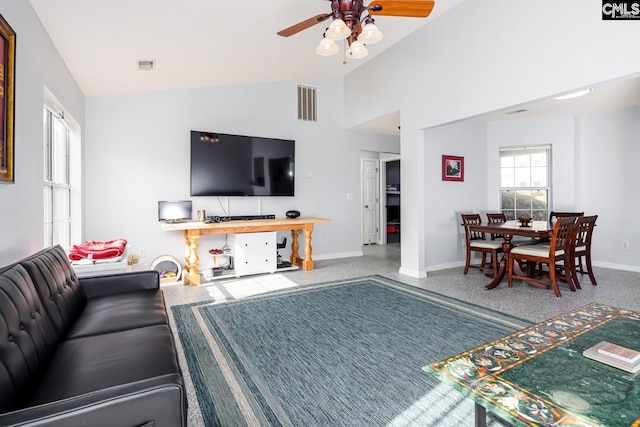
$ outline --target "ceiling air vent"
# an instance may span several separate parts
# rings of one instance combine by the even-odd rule
[[[297,120],[303,122],[317,123],[317,87],[298,84],[297,87]]]
[[[154,70],[155,65],[155,61],[153,60],[138,60],[138,69],[141,71],[145,71]]]

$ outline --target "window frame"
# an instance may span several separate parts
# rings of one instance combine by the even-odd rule
[[[72,237],[72,195],[71,172],[71,127],[64,121],[64,116],[45,104],[43,108],[43,151],[44,155],[43,168],[43,236],[45,247],[58,244],[66,248],[71,245]],[[54,143],[56,126],[62,126],[63,134],[61,146]],[[68,205],[63,207],[58,205],[60,191],[64,193]],[[62,150],[56,153],[57,148]],[[59,164],[62,159],[63,165]]]
[[[507,217],[507,219],[512,220],[524,215],[528,215],[535,220],[547,220],[552,209],[551,205],[552,195],[552,146],[549,144],[542,144],[538,145],[524,145],[499,147],[499,197],[500,209]],[[519,167],[514,162],[513,169],[513,186],[503,186],[503,172],[507,167],[503,167],[503,153],[507,152],[514,153],[514,157],[519,152],[530,155],[544,150],[546,154],[546,185],[532,185],[532,168],[536,167],[530,160],[528,166],[529,182],[529,186],[517,186],[515,181],[517,176],[516,172]],[[535,209],[533,205],[535,202],[535,197],[530,195],[528,199],[532,202],[528,208],[524,208],[518,204],[518,193],[530,192],[532,194],[536,191],[541,191],[546,192],[546,210]],[[514,192],[513,208],[505,208],[504,192]]]

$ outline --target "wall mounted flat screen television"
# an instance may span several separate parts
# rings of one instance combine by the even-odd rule
[[[295,152],[295,141],[290,140],[195,131],[191,131],[190,180],[190,196],[294,196]]]
[[[192,220],[192,201],[188,200],[181,201],[158,201],[158,220],[162,222],[183,222]]]

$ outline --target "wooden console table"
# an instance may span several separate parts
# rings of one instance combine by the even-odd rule
[[[306,218],[301,217],[293,219],[275,219],[241,220],[213,223],[205,223],[196,221],[181,223],[162,223],[160,228],[164,231],[184,231],[186,249],[185,256],[186,263],[184,279],[185,284],[196,285],[201,284],[201,274],[199,268],[198,244],[201,235],[218,234],[230,234],[287,230],[291,230],[292,240],[292,251],[290,262],[295,265],[301,265],[304,270],[311,270],[315,267],[312,258],[311,236],[315,223],[325,223],[331,220],[327,218]],[[298,234],[300,230],[304,231],[305,238],[304,259],[298,255]]]

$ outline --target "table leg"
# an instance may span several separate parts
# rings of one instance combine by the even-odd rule
[[[507,265],[509,252],[513,246],[511,242],[512,236],[507,234],[503,234],[503,245],[502,243],[503,254],[501,259],[498,265],[498,269],[492,282],[485,286],[486,289],[493,289],[497,287],[503,279],[507,270]]]
[[[292,252],[290,260],[292,264],[302,266],[303,270],[314,270],[314,264],[312,258],[312,248],[311,243],[313,227],[313,224],[307,224],[303,229],[305,237],[304,258],[300,257],[298,252],[299,248],[298,241],[299,230],[291,230],[292,236]]]
[[[475,403],[475,427],[486,427],[486,409],[481,405],[477,403]]]
[[[292,246],[291,244],[292,251],[290,259],[291,264],[294,265],[300,265],[302,260],[299,256],[298,251],[299,246],[298,241],[298,230],[293,229],[295,230],[291,230],[292,242]]]
[[[185,239],[186,251],[185,256],[186,264],[185,268],[186,272],[184,279],[185,284],[190,285],[199,285],[201,282],[201,278],[199,268],[199,263],[198,248],[200,233],[196,230],[185,230]]]
[[[313,226],[312,224],[304,229],[305,237],[305,258],[302,265],[304,270],[314,270],[314,264],[311,256],[312,252],[312,248],[311,243]]]

